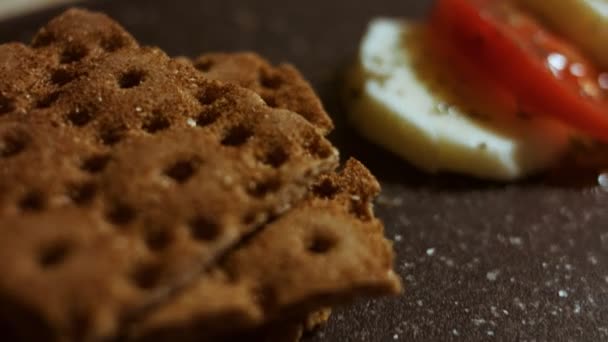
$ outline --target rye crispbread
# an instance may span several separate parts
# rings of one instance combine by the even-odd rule
[[[310,334],[321,327],[326,324],[331,313],[331,309],[325,308],[296,319],[286,320],[277,320],[269,323],[259,328],[234,337],[225,338],[223,342],[253,341],[258,342],[299,342],[305,335]]]
[[[14,325],[16,334],[45,333],[55,340],[86,340],[117,336],[122,326],[135,319],[142,311],[163,303],[243,238],[272,217],[284,212],[297,202],[317,175],[331,170],[337,165],[337,153],[313,125],[291,111],[269,107],[257,94],[236,85],[210,80],[192,67],[172,60],[158,49],[140,47],[130,35],[106,16],[74,9],[55,19],[39,32],[32,45],[8,44],[0,46],[0,164],[0,234],[3,272],[12,275],[0,278],[0,292],[4,302],[20,307],[24,315],[14,315],[15,310],[1,310],[3,320]],[[41,329],[33,331],[27,322],[40,322]]]
[[[393,253],[390,243],[384,238],[382,223],[373,216],[371,202],[380,189],[377,181],[361,163],[350,159],[341,173],[322,176],[307,199],[291,211],[270,224],[232,253],[210,274],[202,275],[200,280],[182,292],[172,301],[156,310],[136,325],[133,336],[143,341],[167,341],[177,338],[181,341],[214,340],[237,333],[236,340],[240,339],[243,330],[254,333],[273,322],[300,318],[328,306],[346,303],[355,297],[394,294],[400,290],[399,280],[392,270]],[[225,289],[221,293],[213,290],[217,288]]]
[[[207,77],[211,79],[233,83],[252,90],[257,93],[267,102],[279,108],[288,109],[301,115],[312,124],[319,128],[322,133],[326,134],[333,129],[333,123],[313,89],[296,68],[288,64],[273,65],[255,53],[210,53],[201,55],[192,61],[193,65]]]

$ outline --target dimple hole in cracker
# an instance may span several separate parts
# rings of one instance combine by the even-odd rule
[[[274,168],[279,168],[286,163],[289,158],[288,154],[283,147],[279,146],[275,146],[266,153],[262,159],[262,162],[267,165],[269,165]]]
[[[219,117],[221,112],[209,109],[208,109],[201,112],[196,119],[196,122],[197,126],[202,127],[208,126],[214,123]]]
[[[95,155],[85,159],[81,166],[82,170],[93,174],[98,173],[103,171],[109,162],[111,158],[109,155],[103,154],[98,154],[100,155]]]
[[[277,192],[281,187],[281,181],[277,178],[272,178],[256,183],[247,189],[248,193],[252,196],[257,198],[261,198],[266,196],[271,193]]]
[[[73,244],[66,240],[58,240],[43,247],[40,252],[38,256],[38,262],[40,266],[44,269],[48,269],[54,267],[56,267],[65,262],[65,261],[73,251],[74,247]]]
[[[51,32],[45,29],[42,29],[39,34],[35,37],[35,39],[31,45],[35,48],[40,48],[45,47],[50,45],[56,41],[56,39],[55,35]]]
[[[270,73],[266,72],[262,72],[260,76],[260,84],[265,88],[275,90],[281,87],[282,83],[282,82],[281,78],[275,75],[271,75]]]
[[[209,72],[213,66],[213,62],[209,59],[204,59],[206,60],[201,60],[194,63],[195,68],[200,71],[203,72]]]
[[[129,224],[135,220],[136,216],[136,212],[134,208],[127,204],[118,202],[113,204],[110,209],[106,213],[106,217],[109,222],[117,226],[125,226]]]
[[[339,192],[339,188],[338,187],[332,180],[328,179],[324,179],[321,183],[314,186],[313,187],[313,192],[317,197],[322,198],[330,199],[334,198],[337,193]]]
[[[278,104],[275,99],[274,96],[268,95],[267,95],[262,96],[262,97],[264,101],[269,107],[276,108],[278,107]]]
[[[332,155],[333,151],[330,145],[326,143],[319,137],[315,136],[312,140],[305,144],[305,147],[310,154],[316,157],[323,159],[328,158]]]
[[[103,39],[100,43],[101,48],[105,51],[111,53],[119,50],[122,48],[126,45],[126,41],[124,37],[117,33],[115,33],[110,36]]]
[[[60,64],[69,64],[73,63],[78,62],[84,58],[88,55],[88,49],[82,45],[76,44],[74,45],[70,45],[65,48],[62,53],[60,57]]]
[[[97,185],[93,182],[84,182],[86,183],[68,185],[67,193],[72,202],[79,206],[86,205],[92,202],[95,197],[97,193]]]
[[[124,137],[126,133],[126,128],[122,127],[106,127],[101,130],[99,136],[103,144],[108,146],[112,146],[120,142]]]
[[[69,123],[73,125],[78,127],[82,127],[86,125],[93,120],[93,114],[88,109],[84,108],[77,108],[67,114],[66,118]]]
[[[254,224],[258,221],[258,213],[256,212],[250,212],[245,215],[244,215],[242,219],[242,223],[247,226],[250,226]]]
[[[51,107],[59,98],[60,94],[59,92],[53,92],[49,94],[48,94],[37,101],[35,105],[37,109],[42,109]]]
[[[141,129],[143,129],[150,134],[154,134],[161,131],[168,129],[171,125],[171,123],[168,118],[159,112],[154,112],[151,116],[145,119]]]
[[[178,161],[173,164],[164,171],[164,174],[168,177],[172,179],[176,182],[182,184],[188,181],[197,171],[200,165],[201,161],[197,157]]]
[[[4,158],[8,158],[13,157],[23,152],[26,148],[28,143],[28,139],[24,134],[18,133],[18,134],[15,133],[11,134],[7,134],[0,142],[0,157]]]
[[[204,88],[198,96],[198,101],[203,105],[210,105],[214,103],[220,99],[223,95],[222,89],[219,87],[215,85],[208,85],[210,86]]]
[[[222,229],[220,224],[213,220],[209,218],[203,216],[199,216],[190,221],[189,226],[192,237],[196,240],[200,241],[209,242],[214,240],[218,238],[221,233]]]
[[[148,225],[145,229],[145,242],[149,249],[153,251],[161,251],[166,249],[173,241],[174,237],[170,231],[166,227],[157,225]]]
[[[162,270],[159,264],[153,263],[148,264],[144,264],[137,266],[131,275],[134,284],[139,288],[144,290],[148,290],[152,289],[156,287],[160,281]]]
[[[15,110],[15,108],[14,101],[2,95],[0,95],[0,115],[6,114],[11,112]]]
[[[298,114],[304,118],[307,121],[313,124],[314,125],[316,125],[315,122],[317,119],[317,115],[314,111],[310,111],[305,109],[300,109],[302,110],[299,110],[297,114]]]
[[[119,86],[123,89],[129,89],[134,88],[140,85],[144,81],[146,74],[142,70],[134,69],[126,72],[121,75],[118,79]]]
[[[41,191],[37,190],[33,190],[25,194],[20,200],[18,204],[20,209],[23,211],[32,212],[38,212],[44,210],[46,203],[46,199],[44,195]]]
[[[253,131],[249,128],[243,125],[237,125],[232,127],[231,127],[226,131],[222,140],[221,144],[225,146],[230,146],[237,147],[245,144],[253,135]]]
[[[77,76],[74,72],[66,70],[67,69],[58,69],[54,71],[53,71],[50,79],[53,84],[58,86],[62,86],[67,84],[73,81]]]
[[[310,253],[317,254],[324,254],[330,251],[337,244],[337,240],[333,237],[319,232],[315,233],[307,244],[307,249]]]

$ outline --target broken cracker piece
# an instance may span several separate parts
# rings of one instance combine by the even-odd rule
[[[242,53],[210,53],[201,55],[192,61],[193,65],[207,77],[211,79],[234,83],[258,93],[271,107],[288,109],[301,115],[320,130],[324,134],[329,133],[333,128],[332,120],[325,110],[320,100],[313,89],[296,68],[288,64],[281,64],[273,67],[268,61],[254,53],[244,52]]]
[[[248,315],[255,324],[251,325],[237,325],[229,319],[211,326],[204,323],[224,313],[219,307],[208,308],[204,302],[212,288],[218,286],[216,280],[203,275],[194,286],[183,291],[171,302],[150,313],[147,318],[135,325],[132,335],[134,340],[153,341],[168,341],[177,333],[183,341],[213,340],[236,332],[253,331],[279,319],[300,318],[325,307],[348,302],[356,297],[395,294],[400,291],[400,281],[392,269],[393,255],[391,244],[384,238],[382,223],[373,216],[371,202],[380,189],[377,181],[361,163],[351,159],[340,174],[324,175],[313,187],[309,198],[289,212],[268,225],[260,232],[229,255],[219,268],[228,277],[219,280],[227,286],[238,286],[247,290],[237,292],[247,296],[237,301],[243,305],[238,312],[242,315]],[[229,303],[235,302],[236,291],[225,299]]]

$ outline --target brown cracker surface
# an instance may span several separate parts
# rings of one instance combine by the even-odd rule
[[[323,107],[321,102],[311,86],[304,78],[296,68],[288,64],[281,64],[277,66],[273,66],[267,61],[255,53],[242,52],[244,53],[210,53],[201,55],[192,61],[193,65],[207,77],[211,79],[230,82],[252,90],[259,94],[265,101],[277,107],[291,110],[301,115],[325,134],[333,129],[332,120]]]
[[[170,59],[159,49],[140,47],[130,35],[106,16],[72,9],[51,22],[37,34],[31,46],[13,43],[0,46],[0,136],[0,243],[3,255],[2,272],[12,275],[0,278],[0,291],[5,302],[20,307],[26,317],[35,316],[36,320],[20,320],[8,310],[0,311],[3,320],[12,315],[15,333],[29,334],[31,321],[40,321],[49,337],[58,340],[85,340],[115,336],[123,326],[141,313],[167,300],[243,238],[269,219],[286,211],[303,196],[316,175],[332,170],[337,165],[337,153],[317,128],[292,111],[268,106],[256,93],[238,86],[207,78],[192,67]]]
[[[323,175],[314,186],[308,198],[294,209],[266,226],[263,230],[229,255],[216,270],[212,277],[205,275],[191,287],[184,291],[171,302],[152,313],[135,327],[134,336],[144,341],[169,341],[177,336],[184,341],[212,340],[242,330],[255,332],[274,321],[300,318],[328,306],[349,302],[355,297],[394,294],[400,290],[399,280],[392,270],[393,253],[390,243],[384,239],[382,223],[372,215],[371,202],[380,189],[378,183],[365,167],[355,160],[350,160],[340,174]],[[214,297],[212,303],[220,302],[220,307],[208,304],[213,288],[232,288],[223,299],[221,292]],[[238,322],[225,317],[242,317]]]

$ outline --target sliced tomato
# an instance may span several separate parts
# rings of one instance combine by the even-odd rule
[[[546,29],[532,17],[518,8],[511,1],[497,0],[438,0],[432,13],[431,25],[433,36],[444,44],[451,45],[486,73],[512,93],[517,100],[521,110],[529,114],[550,115],[598,139],[608,141],[608,73],[601,73],[594,66],[578,49]]]

